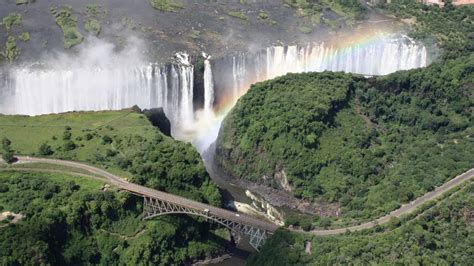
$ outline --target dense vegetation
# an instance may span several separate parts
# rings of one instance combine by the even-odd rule
[[[416,37],[433,36],[444,50],[443,56],[427,68],[394,73],[385,77],[367,79],[360,77],[338,73],[317,73],[286,76],[275,80],[257,84],[241,99],[224,122],[219,139],[218,151],[222,157],[221,164],[234,176],[285,188],[283,181],[271,177],[276,173],[284,171],[296,196],[308,199],[320,198],[342,204],[342,214],[348,218],[367,218],[380,215],[413,199],[472,166],[474,161],[470,154],[474,151],[472,106],[473,102],[474,65],[472,29],[472,7],[448,8],[442,9],[415,4],[403,5],[403,1],[396,1],[391,5],[386,6],[406,15],[408,12],[417,18],[413,33]],[[450,22],[438,27],[427,20],[438,20],[449,17]],[[450,39],[446,34],[458,36]],[[405,7],[399,10],[395,6]]]
[[[153,264],[180,264],[222,250],[223,243],[214,237],[208,223],[202,223],[190,217],[170,216],[158,221],[140,222],[140,200],[127,194],[112,192],[99,192],[97,182],[83,180],[80,187],[90,187],[95,183],[94,189],[83,190],[62,180],[68,178],[45,174],[37,175],[7,173],[0,176],[0,189],[9,193],[0,193],[0,203],[3,209],[24,214],[27,218],[16,226],[9,226],[1,233],[4,246],[15,238],[20,241],[10,247],[0,247],[0,253],[6,264],[38,264],[45,262],[56,264],[88,263],[113,264],[123,263],[138,264],[145,262]],[[32,117],[20,116],[0,116],[0,138],[2,142],[2,153],[11,155],[11,153],[85,161],[107,169],[140,184],[215,205],[221,205],[220,191],[210,179],[199,155],[191,145],[176,141],[164,135],[148,121],[144,114],[135,108],[121,111],[89,112],[79,112]],[[143,229],[145,233],[134,236]]]
[[[446,8],[440,8],[436,5],[429,6],[416,1],[408,0],[394,0],[389,3],[381,4],[380,7],[385,11],[402,19],[413,19],[413,28],[409,35],[427,41],[434,39],[437,43],[443,47],[443,57],[454,58],[460,55],[469,55],[474,49],[474,33],[472,29],[474,28],[474,6],[468,5],[453,7],[450,1],[446,1]]]
[[[138,111],[129,109],[120,111],[90,112],[77,112],[33,117],[21,116],[0,116],[0,139],[5,138],[11,141],[11,148],[16,154],[46,156],[89,162],[126,177],[133,182],[216,205],[220,205],[220,195],[216,185],[211,182],[200,157],[196,150],[189,144],[176,141],[164,135],[147,120],[146,116]]]
[[[354,217],[373,217],[411,200],[474,165],[472,154],[474,150],[473,127],[474,85],[474,66],[472,24],[473,6],[454,7],[448,3],[445,9],[402,0],[382,5],[385,10],[413,24],[412,36],[426,41],[433,40],[442,48],[441,58],[427,68],[396,73],[383,77],[366,79],[351,76],[349,84],[343,74],[333,73],[333,80],[339,80],[338,86],[349,88],[349,97],[342,108],[332,108],[327,114],[330,119],[320,120],[325,126],[311,157],[303,148],[292,160],[305,162],[300,169],[306,169],[305,165],[313,167],[314,175],[295,175],[287,163],[292,159],[278,157],[261,139],[253,139],[258,154],[249,154],[249,161],[242,157],[241,138],[236,138],[235,132],[253,126],[238,113],[249,108],[246,103],[258,104],[260,110],[245,114],[263,125],[288,118],[288,114],[280,113],[281,106],[292,103],[294,97],[299,98],[293,87],[305,80],[307,84],[328,74],[291,75],[271,82],[258,84],[251,89],[249,99],[243,98],[225,122],[220,137],[220,151],[232,160],[238,160],[239,166],[233,168],[224,163],[230,171],[259,180],[263,174],[272,175],[275,171],[248,176],[246,170],[258,171],[257,165],[267,160],[277,170],[284,168],[296,195],[311,198],[315,196],[342,203],[343,215]],[[393,219],[386,225],[360,232],[331,237],[317,237],[280,230],[267,242],[262,251],[251,258],[249,265],[276,265],[399,264],[408,265],[451,264],[470,265],[474,264],[473,233],[474,186],[471,181],[465,188],[435,205],[431,203],[423,208],[428,210],[418,216],[410,215],[402,219]],[[311,217],[305,216],[300,219],[289,218],[290,222],[306,228],[312,228]],[[295,128],[288,129],[287,133],[302,132],[312,120],[306,120]],[[292,150],[295,143],[290,141],[288,145],[282,142],[283,149]],[[320,99],[310,97],[304,92],[301,98],[313,102]],[[266,102],[270,90],[275,101],[270,104]],[[298,85],[305,91],[309,87]],[[292,106],[290,110],[300,111]]]
[[[271,178],[275,173],[284,171],[295,195],[307,199],[322,198],[328,201],[338,201],[343,205],[342,212],[346,217],[367,218],[380,215],[431,190],[451,177],[470,168],[474,163],[474,158],[470,155],[474,149],[472,111],[472,91],[474,56],[434,64],[425,69],[400,72],[381,78],[367,79],[340,73],[327,73],[291,74],[272,81],[256,84],[238,103],[224,122],[219,141],[218,151],[222,158],[222,165],[234,176],[277,186],[282,182]]]
[[[314,236],[291,233],[285,230],[279,230],[265,245],[262,251],[251,258],[248,264],[253,265],[354,265],[370,265],[374,264],[391,265],[474,265],[474,184],[471,184],[413,220],[402,224],[395,222],[386,228],[379,227],[371,231],[356,233],[350,233],[339,236]],[[307,244],[311,242],[310,254],[304,251]]]
[[[89,179],[55,174],[44,174],[0,172],[0,212],[9,211],[23,214],[24,218],[15,224],[0,224],[0,265],[88,265],[92,264],[111,265],[139,265],[148,264],[173,265],[182,264],[221,251],[223,239],[211,229],[209,223],[196,221],[188,217],[166,217],[146,222],[141,219],[141,199],[130,194],[109,189],[105,192],[101,182]]]

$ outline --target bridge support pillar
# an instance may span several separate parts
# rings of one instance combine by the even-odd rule
[[[235,233],[247,236],[250,238],[250,245],[258,251],[265,242],[270,232],[266,231],[266,230],[243,224],[226,218],[220,217],[212,213],[208,210],[199,210],[158,199],[150,197],[144,197],[143,206],[143,218],[148,219],[167,214],[184,214],[197,215],[220,224],[226,227]]]

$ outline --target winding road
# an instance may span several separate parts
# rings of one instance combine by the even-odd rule
[[[40,163],[63,166],[85,170],[93,175],[89,175],[68,171],[49,169],[22,168],[18,167],[8,168],[1,169],[4,171],[33,171],[63,173],[78,175],[93,178],[101,177],[107,180],[107,182],[122,189],[138,195],[152,197],[191,208],[208,211],[213,214],[229,220],[263,229],[271,232],[275,231],[279,226],[275,224],[257,219],[248,215],[234,212],[195,201],[171,194],[142,186],[128,182],[122,178],[99,168],[78,162],[53,159],[20,156],[15,164]],[[425,203],[439,197],[443,194],[462,183],[471,179],[474,177],[474,167],[450,180],[442,185],[409,203],[404,205],[388,214],[372,221],[358,225],[334,229],[313,230],[308,232],[296,229],[292,229],[292,231],[317,235],[333,235],[342,234],[348,231],[355,231],[372,228],[378,225],[384,224],[394,217],[399,217],[405,214],[409,214]]]

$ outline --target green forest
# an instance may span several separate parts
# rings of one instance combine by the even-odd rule
[[[468,169],[474,165],[473,112],[474,56],[472,52],[472,38],[469,45],[459,46],[455,57],[449,49],[449,55],[443,56],[426,68],[399,72],[382,77],[365,78],[360,76],[340,73],[319,73],[291,74],[269,81],[255,84],[240,100],[225,120],[218,139],[218,152],[221,165],[233,176],[282,188],[281,183],[271,177],[276,173],[284,170],[295,196],[309,200],[320,199],[341,204],[342,216],[345,221],[364,220],[382,215],[423,194]],[[452,17],[464,21],[473,8],[463,8],[439,11],[464,14]],[[450,24],[453,31],[470,37],[468,29]]]
[[[467,5],[454,7],[451,1],[443,1],[447,4],[445,8],[440,8],[436,5],[425,5],[420,2],[411,0],[392,0],[391,3],[381,3],[380,6],[382,12],[395,16],[401,19],[413,19],[415,22],[409,34],[416,39],[423,40],[426,44],[435,43],[443,48],[442,58],[456,58],[461,55],[467,55],[471,54],[474,47],[473,39],[474,33],[472,29],[474,26],[474,9],[471,5]]]
[[[52,174],[0,172],[0,213],[6,210],[24,215],[24,218],[17,223],[8,225],[0,222],[0,265],[84,265],[99,264],[103,265],[184,264],[196,259],[222,252],[225,234],[210,228],[210,224],[204,221],[198,221],[185,216],[177,218],[171,216],[144,222],[141,217],[141,198],[113,189],[105,190],[102,182],[81,177]]]
[[[253,255],[247,265],[378,265],[474,265],[474,212],[474,186],[472,182],[463,189],[454,193],[416,218],[402,223],[394,221],[387,227],[378,226],[373,230],[346,234],[338,236],[315,236],[292,233],[284,229],[278,230],[275,234],[266,244],[261,252]],[[305,247],[311,242],[310,252],[305,252]]]
[[[289,75],[272,81],[256,84],[240,101],[225,121],[219,139],[219,152],[232,162],[238,161],[240,165],[233,167],[222,159],[221,164],[234,175],[260,182],[262,175],[269,176],[284,168],[296,196],[309,199],[318,198],[341,203],[344,220],[364,219],[381,215],[419,196],[474,165],[473,113],[474,101],[474,49],[473,22],[474,6],[453,7],[449,1],[444,9],[403,0],[380,5],[382,11],[402,19],[410,19],[415,22],[409,35],[426,43],[435,42],[441,50],[439,57],[427,68],[399,72],[383,77],[366,78],[338,73]],[[387,224],[359,232],[350,232],[337,236],[312,236],[279,229],[266,244],[261,252],[252,256],[248,265],[336,265],[340,264],[461,265],[474,265],[473,210],[474,184],[470,183],[440,201],[427,204],[415,214],[392,220]],[[294,127],[273,131],[268,126],[296,117],[301,122]],[[307,217],[299,220],[289,216],[290,223],[311,229],[318,217]],[[311,94],[313,81],[324,81],[316,87],[328,86],[321,94]],[[266,130],[260,135],[250,135],[251,129],[256,126]],[[301,112],[300,105],[314,106],[310,112]],[[252,145],[258,152],[248,153],[247,145]],[[267,138],[280,139],[284,140],[271,144]],[[278,187],[278,183],[265,181],[270,185]],[[341,91],[348,96],[342,102]],[[298,86],[304,93],[296,93]],[[315,131],[314,123],[321,123]],[[271,166],[262,167],[267,161]]]
[[[225,230],[216,230],[207,222],[187,216],[169,216],[144,222],[141,217],[141,198],[114,190],[102,191],[103,182],[82,178],[51,174],[2,172],[8,169],[0,171],[0,212],[22,213],[25,217],[17,223],[0,227],[0,265],[26,265],[53,264],[59,265],[80,264],[136,265],[144,262],[164,265],[189,263],[199,258],[203,259],[223,252],[228,238]],[[143,185],[219,206],[221,202],[220,192],[209,176],[197,151],[189,144],[177,141],[163,134],[149,122],[145,115],[135,108],[119,111],[91,112],[79,112],[31,117],[23,116],[0,116],[0,138],[2,142],[2,154],[9,153],[83,161],[100,167]],[[32,165],[37,168],[52,167],[47,165]]]
[[[6,138],[11,142],[10,149],[17,155],[30,155],[82,161],[90,163],[127,178],[133,182],[215,205],[220,205],[220,194],[216,185],[212,183],[198,152],[188,143],[176,141],[160,132],[138,109],[127,109],[119,111],[85,112],[76,112],[38,116],[34,117],[22,116],[10,116],[0,115],[0,139]]]
[[[350,218],[372,218],[397,208],[400,204],[408,202],[472,167],[474,159],[471,155],[474,148],[472,113],[472,91],[474,56],[436,63],[424,69],[399,72],[385,77],[368,79],[341,73],[322,73],[292,74],[270,81],[257,84],[243,97],[225,120],[219,139],[218,148],[221,163],[232,175],[278,187],[274,179],[262,181],[262,176],[270,176],[284,169],[295,196],[307,199],[321,198],[328,201],[341,203],[343,216]]]

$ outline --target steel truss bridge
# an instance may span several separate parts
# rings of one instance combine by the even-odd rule
[[[166,201],[145,196],[144,195],[143,214],[144,219],[152,219],[152,218],[168,214],[184,214],[200,216],[217,223],[229,229],[234,233],[249,237],[250,241],[249,242],[252,247],[258,251],[265,242],[268,236],[273,232],[253,225],[248,225],[244,223],[235,221],[228,218],[224,218],[213,213],[208,209],[196,209],[180,205]],[[235,214],[237,218],[241,214]]]
[[[279,227],[275,224],[260,220],[248,215],[231,211],[192,200],[146,187],[131,183],[111,173],[93,166],[77,162],[43,158],[23,157],[19,156],[18,158],[21,162],[32,163],[43,163],[59,165],[81,169],[106,179],[111,184],[131,193],[144,198],[143,211],[143,215],[144,219],[151,219],[162,215],[173,214],[183,214],[200,216],[217,223],[229,229],[234,233],[249,237],[251,246],[257,250],[264,244],[266,239]]]

